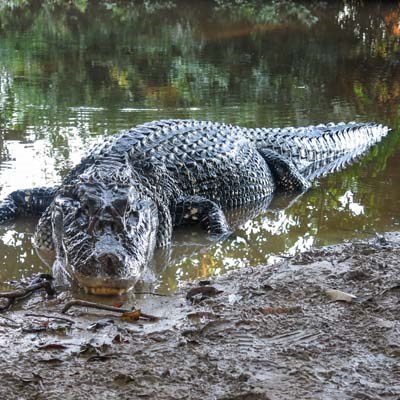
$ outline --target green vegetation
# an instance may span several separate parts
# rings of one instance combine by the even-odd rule
[[[376,2],[366,7],[351,3],[296,2],[289,0],[263,2],[255,0],[227,0],[203,1],[196,8],[184,1],[143,1],[45,0],[39,1],[9,0],[0,3],[0,122],[3,130],[24,137],[29,126],[36,138],[49,138],[55,147],[67,144],[68,136],[60,134],[60,128],[78,127],[82,135],[112,132],[146,119],[172,116],[209,118],[250,125],[297,125],[326,120],[353,119],[355,115],[368,115],[368,119],[382,120],[382,114],[391,126],[398,126],[398,102],[400,93],[399,54],[400,50],[398,26],[400,8]],[[143,110],[124,113],[120,110]]]
[[[318,21],[318,17],[306,6],[295,2],[291,0],[274,0],[267,2],[263,2],[255,0],[237,0],[233,1],[225,0],[215,0],[216,5],[215,9],[221,12],[227,13],[231,19],[242,21],[247,21],[250,23],[261,23],[280,24],[290,22],[299,22],[308,26],[312,25]],[[319,2],[314,3],[319,4]]]
[[[210,1],[193,8],[186,2],[121,1],[57,0],[30,1],[24,0],[3,1],[0,6],[2,95],[3,101],[2,125],[9,125],[34,123],[40,116],[36,107],[49,106],[56,122],[68,106],[87,106],[117,109],[134,105],[139,108],[180,108],[199,107],[211,109],[240,105],[238,120],[254,121],[254,115],[259,123],[274,124],[282,112],[293,116],[295,109],[312,109],[325,102],[327,108],[331,97],[345,96],[364,113],[375,104],[391,105],[399,96],[398,79],[392,76],[398,66],[399,46],[397,38],[391,31],[393,23],[387,18],[383,6],[375,5],[378,10],[368,19],[362,13],[362,7],[352,6],[347,17],[339,18],[344,5],[329,6],[321,2],[299,4],[289,0],[264,2],[256,1]],[[370,85],[370,74],[357,67],[369,56],[370,67],[376,69],[377,64],[384,66],[374,85]],[[326,24],[340,24],[343,29],[342,37],[328,36],[325,31]],[[15,104],[19,104],[18,116],[11,123],[8,110],[15,110]],[[269,118],[262,110],[265,104],[271,104]],[[348,23],[359,18],[356,30]],[[354,115],[354,108],[344,113]],[[338,65],[343,56],[346,62]]]

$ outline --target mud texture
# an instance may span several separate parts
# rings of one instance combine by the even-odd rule
[[[62,315],[59,310],[72,294],[64,293],[54,300],[45,300],[39,295],[28,301],[21,310],[0,314],[0,399],[229,399],[240,400],[263,399],[400,399],[400,282],[399,278],[400,234],[390,233],[370,240],[317,249],[274,265],[236,271],[212,281],[209,288],[192,290],[198,283],[189,284],[175,295],[167,297],[144,296],[137,304],[145,312],[162,316],[159,322],[128,322],[109,312],[75,308]],[[335,301],[326,294],[331,288],[356,296],[351,302]]]

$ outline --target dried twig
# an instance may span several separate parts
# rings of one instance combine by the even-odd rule
[[[148,291],[139,291],[137,292],[132,292],[132,294],[137,295],[150,295],[164,297],[170,297],[170,295],[166,294],[157,293]]]
[[[46,318],[51,319],[58,320],[70,323],[70,324],[74,324],[75,322],[72,320],[67,318],[50,315],[43,314],[29,313],[25,313],[25,316],[29,316],[41,318]]]
[[[3,315],[0,315],[0,318],[10,322],[14,324],[18,324],[16,321],[10,318]]]
[[[129,309],[110,306],[97,303],[80,300],[71,300],[66,303],[61,312],[63,314],[64,314],[71,308],[75,306],[80,307],[85,307],[115,312],[120,313],[129,312],[133,310]]]
[[[67,302],[60,313],[64,314],[71,308],[75,306],[81,307],[85,307],[114,312],[122,314],[132,312],[134,309],[121,308],[117,307],[109,306],[97,303],[80,300],[72,300]],[[140,317],[152,321],[157,321],[161,318],[151,315],[140,312]]]
[[[4,320],[5,320],[5,322],[1,322],[0,320],[0,325],[3,326],[14,328],[20,328],[21,326],[19,323],[12,319],[4,316],[2,315],[0,315],[0,318]]]

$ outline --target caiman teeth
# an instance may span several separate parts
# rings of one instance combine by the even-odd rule
[[[90,294],[104,296],[118,296],[123,294],[127,292],[127,289],[122,288],[102,287],[85,287],[85,291]]]

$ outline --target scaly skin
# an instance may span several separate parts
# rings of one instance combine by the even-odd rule
[[[306,190],[314,178],[344,167],[387,134],[388,129],[382,125],[349,123],[321,125],[315,127],[276,129],[251,129],[211,122],[187,120],[168,120],[147,123],[109,138],[95,148],[70,173],[58,189],[34,189],[25,196],[26,191],[14,192],[0,204],[0,222],[24,213],[43,213],[38,225],[34,243],[40,254],[47,259],[55,259],[54,269],[65,273],[94,294],[118,294],[131,288],[151,262],[155,246],[167,246],[171,241],[172,227],[197,222],[215,238],[226,237],[230,232],[223,210],[231,208],[255,206],[268,201],[276,190]]]

